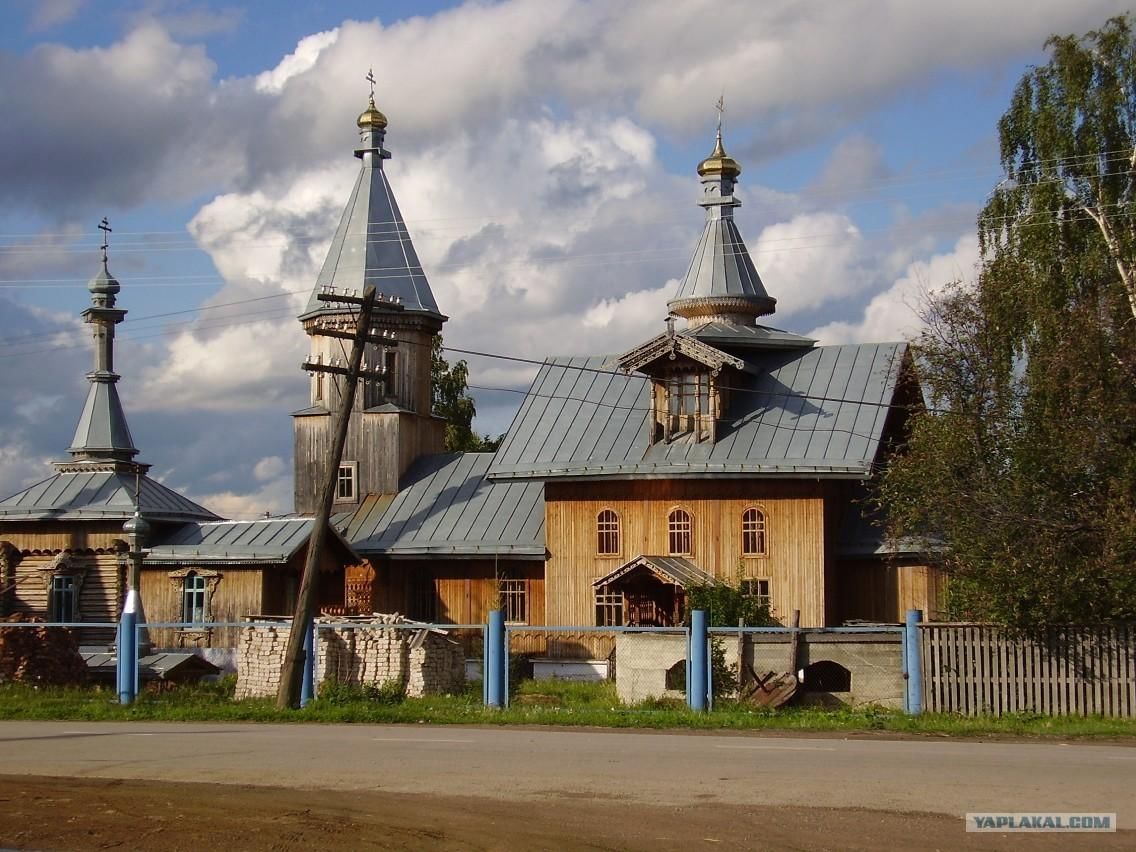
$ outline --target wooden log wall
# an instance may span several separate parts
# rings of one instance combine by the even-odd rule
[[[1050,628],[1034,636],[1015,635],[1000,627],[970,624],[925,624],[920,629],[923,664],[924,703],[927,711],[971,715],[1031,712],[1046,715],[1100,715],[1116,717],[1136,717],[1136,625]]]
[[[668,555],[668,515],[673,508],[683,508],[692,515],[692,561],[709,574],[732,581],[741,578],[769,578],[775,618],[782,618],[799,608],[803,627],[825,625],[825,554],[824,495],[821,483],[796,480],[764,481],[726,480],[658,480],[624,482],[546,483],[546,535],[550,557],[545,567],[548,625],[594,625],[595,606],[592,582],[639,555]],[[753,558],[742,554],[742,512],[751,505],[763,510],[766,520],[766,555]],[[620,553],[613,556],[597,556],[596,515],[605,508],[615,511],[620,519]]]

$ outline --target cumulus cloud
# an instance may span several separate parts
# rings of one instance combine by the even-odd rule
[[[921,324],[919,312],[931,293],[953,282],[973,280],[979,257],[977,238],[972,234],[959,238],[952,251],[910,264],[902,275],[886,290],[874,296],[865,308],[862,316],[857,322],[833,322],[813,330],[809,335],[823,344],[834,344],[911,339],[917,334]]]

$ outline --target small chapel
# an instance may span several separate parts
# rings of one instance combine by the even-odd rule
[[[343,336],[355,327],[355,310],[320,295],[359,295],[372,284],[395,309],[376,312],[364,357],[374,377],[361,383],[348,419],[345,449],[337,470],[333,522],[321,568],[319,608],[325,613],[398,612],[430,624],[481,624],[495,607],[514,625],[665,626],[682,623],[689,587],[727,582],[760,599],[781,620],[798,610],[802,627],[901,620],[908,607],[938,613],[943,583],[918,552],[888,545],[868,501],[870,483],[903,441],[908,411],[922,402],[908,347],[898,342],[832,346],[765,324],[776,310],[735,222],[740,164],[726,152],[720,125],[711,152],[696,168],[706,223],[658,333],[626,351],[545,359],[496,453],[445,453],[445,423],[432,411],[431,353],[445,323],[384,170],[388,121],[372,98],[357,120],[359,172],[306,307],[298,319],[310,342],[310,372],[310,405],[293,413],[295,515],[251,521],[227,521],[146,476],[115,388],[114,329],[127,312],[116,304],[122,286],[109,272],[106,248],[83,315],[95,342],[90,387],[67,458],[43,481],[0,501],[0,614],[30,613],[65,622],[114,622],[128,586],[139,588],[148,621],[181,625],[152,631],[154,643],[178,647],[223,647],[236,635],[208,624],[292,613],[342,389]]]

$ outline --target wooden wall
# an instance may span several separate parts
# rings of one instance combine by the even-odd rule
[[[502,576],[525,580],[528,606],[528,624],[545,625],[545,591],[544,566],[542,562],[521,560],[469,560],[440,559],[382,559],[374,562],[376,569],[377,608],[381,611],[415,615],[411,610],[411,590],[416,577],[434,585],[436,617],[439,623],[466,624],[484,624],[497,597],[497,577]]]
[[[677,506],[692,514],[693,528],[691,560],[708,573],[733,581],[740,577],[769,578],[775,618],[786,619],[793,609],[800,609],[802,626],[825,625],[824,556],[824,496],[821,484],[813,481],[677,480],[672,479],[625,482],[546,483],[546,536],[550,556],[545,570],[548,625],[594,625],[595,612],[592,582],[639,555],[668,555],[668,513]],[[758,506],[766,514],[766,556],[745,558],[741,551],[741,519],[744,508]],[[615,556],[597,556],[596,516],[603,509],[613,509],[621,520],[621,552]]]
[[[126,585],[125,571],[117,553],[72,552],[68,558],[68,565],[55,570],[50,569],[56,554],[25,554],[9,575],[15,586],[4,598],[4,614],[21,613],[35,615],[47,620],[54,618],[50,612],[49,583],[53,574],[73,574],[81,578],[78,602],[78,620],[85,622],[117,622]],[[114,628],[93,628],[80,631],[79,641],[84,644],[99,644],[113,641]]]
[[[945,616],[945,579],[939,571],[925,565],[899,563],[882,558],[837,560],[831,581],[836,589],[836,609],[833,623],[838,624],[850,618],[884,622],[903,622],[907,609],[922,609],[925,620],[937,620]]]

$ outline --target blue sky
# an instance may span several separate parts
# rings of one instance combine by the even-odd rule
[[[974,271],[974,217],[1000,176],[995,125],[1014,85],[1050,33],[1086,32],[1125,7],[1114,0],[923,3],[868,0],[821,2],[515,0],[501,3],[207,3],[191,0],[97,3],[86,0],[13,0],[0,13],[0,302],[0,386],[10,403],[0,413],[0,492],[6,494],[46,476],[69,442],[85,389],[89,337],[76,318],[88,301],[84,284],[97,267],[97,221],[106,214],[115,228],[110,252],[129,320],[120,328],[120,386],[136,442],[159,478],[224,514],[244,516],[291,508],[291,411],[306,405],[305,340],[294,318],[316,273],[355,173],[353,119],[366,103],[366,69],[375,67],[378,104],[390,118],[391,180],[447,324],[443,335],[450,346],[521,356],[623,350],[655,330],[701,229],[694,166],[712,147],[716,98],[726,95],[725,143],[743,167],[738,223],[778,311],[771,324],[834,343],[914,335],[921,294]],[[473,357],[470,382],[480,387],[523,389],[532,373],[509,362]],[[507,426],[519,395],[478,390],[479,428],[496,434]]]

